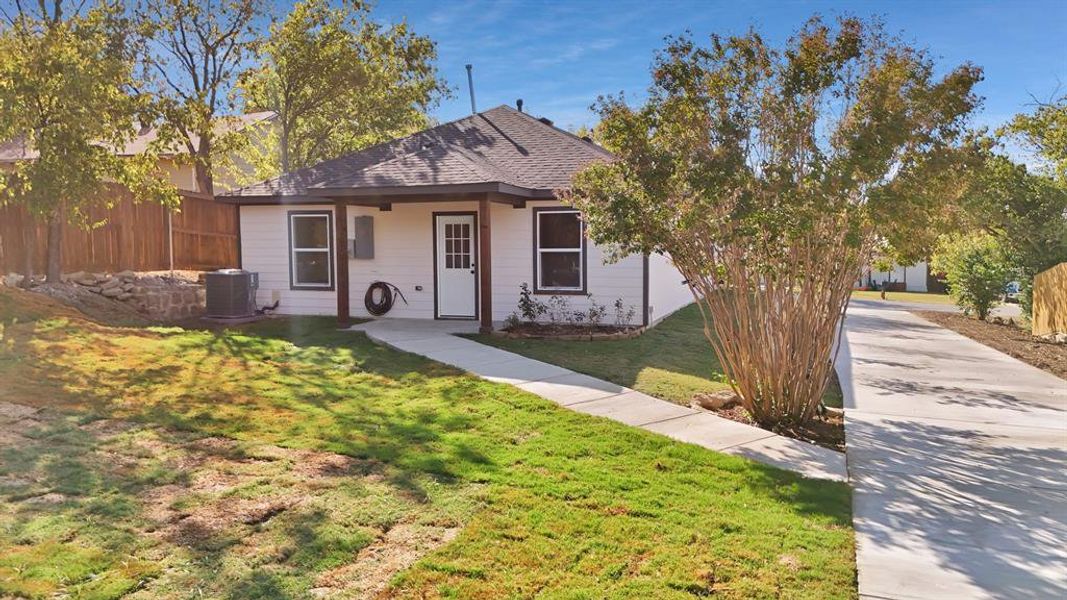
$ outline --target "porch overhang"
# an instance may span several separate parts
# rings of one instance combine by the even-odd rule
[[[334,209],[335,241],[337,319],[339,328],[347,328],[351,325],[348,244],[340,240],[347,240],[348,205],[378,206],[383,210],[391,210],[392,203],[470,200],[477,202],[477,249],[478,279],[477,284],[479,330],[484,333],[493,331],[492,286],[492,257],[491,248],[492,230],[490,204],[494,202],[507,204],[517,208],[524,207],[527,199],[497,192],[477,192],[469,191],[461,195],[453,193],[438,198],[422,195],[409,197],[405,196],[320,196],[318,202],[332,202]]]
[[[301,205],[334,203],[341,200],[350,205],[369,206],[379,206],[403,203],[424,203],[462,201],[477,201],[487,197],[489,201],[521,207],[529,200],[551,200],[557,198],[556,191],[548,189],[525,188],[503,183],[483,183],[440,185],[385,186],[370,187],[308,188],[303,194],[251,195],[233,196],[219,195],[216,200],[224,203],[253,206],[262,205]]]

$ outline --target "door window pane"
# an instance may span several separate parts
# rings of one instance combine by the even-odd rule
[[[445,224],[444,231],[444,236],[445,269],[468,269],[472,267],[471,247],[472,229],[470,223]]]

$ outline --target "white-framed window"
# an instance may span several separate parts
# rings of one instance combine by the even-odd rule
[[[584,227],[579,211],[563,208],[534,208],[534,225],[535,291],[549,293],[584,293],[586,284],[585,279],[586,249],[585,244]]]
[[[333,250],[332,214],[328,211],[289,211],[288,215],[289,231],[290,267],[290,289],[332,290]]]

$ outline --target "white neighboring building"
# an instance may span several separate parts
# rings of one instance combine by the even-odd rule
[[[618,299],[635,310],[631,324],[652,324],[694,300],[680,274],[664,256],[630,256],[609,265],[604,259],[608,252],[587,240],[579,212],[559,203],[556,192],[567,187],[574,173],[591,162],[613,160],[611,154],[591,142],[554,127],[551,122],[502,106],[222,195],[218,199],[239,205],[241,267],[259,273],[259,305],[279,302],[278,313],[365,317],[364,296],[372,282],[384,281],[397,286],[406,301],[397,301],[385,318],[450,319],[478,320],[485,331],[517,310],[520,287],[525,282],[542,301],[554,295],[565,296],[576,311],[589,306],[588,296],[610,309],[605,322],[615,320],[610,307]]]
[[[935,291],[929,289],[929,269],[926,261],[921,261],[913,265],[907,266],[895,265],[891,271],[877,271],[872,267],[868,267],[859,281],[856,287],[879,287],[888,282],[891,286],[895,284],[902,286],[904,291],[922,292]]]

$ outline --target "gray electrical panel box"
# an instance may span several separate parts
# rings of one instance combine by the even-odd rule
[[[353,235],[351,246],[350,257],[354,259],[374,259],[374,237],[373,216],[354,216]]]

